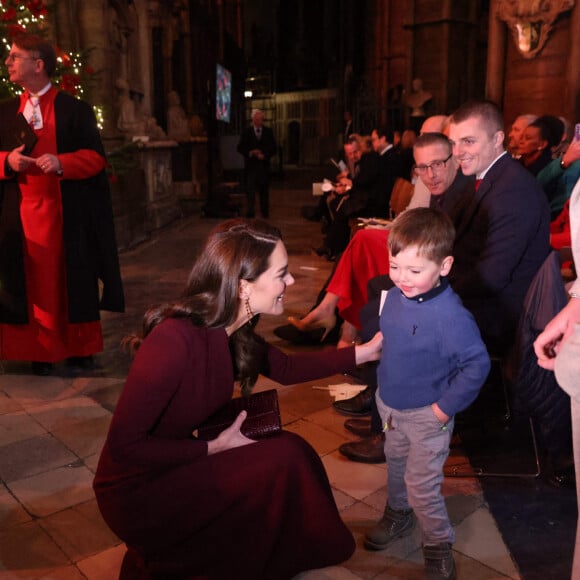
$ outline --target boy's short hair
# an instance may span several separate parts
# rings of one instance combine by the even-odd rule
[[[436,209],[420,207],[406,210],[395,219],[390,229],[388,240],[388,247],[392,256],[396,256],[400,252],[412,246],[418,246],[418,253],[427,259],[438,264],[442,263],[445,257],[452,255],[455,233],[455,229],[451,220],[446,214]]]

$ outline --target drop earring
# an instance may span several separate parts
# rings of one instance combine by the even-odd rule
[[[246,311],[248,318],[248,320],[250,320],[255,316],[253,312],[250,304],[249,297],[246,297],[245,304]]]

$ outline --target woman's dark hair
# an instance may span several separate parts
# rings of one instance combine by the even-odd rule
[[[130,337],[124,342],[135,350],[153,328],[167,318],[188,318],[197,326],[213,328],[225,327],[234,323],[238,314],[240,305],[240,280],[254,281],[269,268],[271,255],[281,238],[280,230],[260,219],[231,219],[218,225],[210,233],[190,273],[186,288],[181,299],[171,304],[164,304],[151,308],[145,313],[141,336]],[[235,367],[242,386],[242,392],[247,395],[255,383],[259,372],[265,361],[265,344],[253,331],[253,325],[251,321],[230,336]]]

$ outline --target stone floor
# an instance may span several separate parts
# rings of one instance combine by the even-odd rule
[[[148,304],[172,299],[180,293],[201,240],[218,220],[188,216],[152,236],[148,241],[120,256],[127,297],[127,313],[122,315],[104,314],[105,351],[97,357],[101,368],[85,376],[71,376],[65,367],[58,367],[53,377],[30,376],[27,365],[5,362],[0,382],[0,580],[15,578],[65,580],[108,580],[116,578],[125,548],[101,519],[90,487],[103,441],[130,362],[120,346],[122,336],[139,329],[141,315]],[[329,391],[315,388],[353,381],[350,377],[337,376],[313,383],[282,387],[262,378],[258,388],[276,387],[279,391],[284,427],[306,438],[323,458],[341,514],[357,540],[357,550],[352,558],[339,567],[300,574],[301,579],[422,579],[420,537],[417,531],[380,552],[366,552],[362,546],[362,535],[381,515],[386,499],[385,466],[350,463],[336,451],[341,443],[354,439],[343,427],[344,418],[332,411]],[[477,580],[520,577],[486,504],[477,480],[453,478],[445,480],[444,491],[457,536],[454,549],[459,579]],[[282,229],[290,256],[290,268],[297,282],[287,293],[286,313],[299,316],[309,310],[332,265],[312,253],[309,247],[320,243],[320,226],[299,217],[299,206],[312,202],[310,191],[311,174],[289,173],[272,187],[272,221]],[[274,327],[285,322],[285,318],[263,318],[257,330],[281,348],[291,348],[272,333]],[[459,450],[454,450],[450,462],[466,462]],[[332,177],[332,170],[318,175]]]

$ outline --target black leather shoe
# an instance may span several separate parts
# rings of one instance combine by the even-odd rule
[[[302,331],[291,324],[287,324],[275,328],[273,332],[276,336],[293,344],[298,345],[309,345],[336,344],[338,340],[340,332],[340,325],[338,324],[331,330],[327,334],[323,339],[325,328],[319,328],[309,331]]]
[[[352,418],[345,420],[344,425],[345,429],[360,437],[370,437],[372,433],[371,432],[371,420],[366,418]]]
[[[93,370],[97,368],[93,355],[88,356],[70,357],[66,359],[66,366],[76,368],[83,370]]]
[[[372,400],[375,395],[374,390],[368,387],[353,397],[349,399],[340,400],[333,403],[333,408],[342,414],[352,416],[365,416],[371,413]]]
[[[38,376],[48,376],[52,374],[54,366],[53,363],[45,362],[33,361],[31,364],[33,373]]]
[[[384,451],[384,434],[380,434],[365,438],[358,441],[346,443],[342,444],[339,448],[339,452],[350,460],[358,462],[376,464],[386,462]]]

